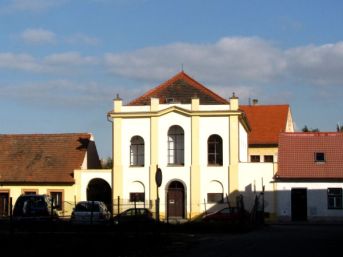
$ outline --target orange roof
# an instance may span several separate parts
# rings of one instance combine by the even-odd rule
[[[289,110],[289,105],[241,105],[240,109],[245,112],[249,123],[251,128],[251,131],[249,135],[249,145],[278,145],[278,137],[280,132],[285,132],[287,121],[288,114]]]
[[[168,99],[173,99],[173,102],[186,103],[191,103],[191,99],[195,96],[200,99],[200,104],[229,104],[229,102],[190,77],[186,73],[182,71],[170,79],[158,86],[150,90],[143,95],[130,102],[128,105],[150,105],[150,97],[159,98],[161,104],[166,103]]]
[[[74,169],[80,169],[85,158],[88,149],[90,145],[90,141],[91,135],[87,133],[71,133],[69,134],[28,134],[6,135],[0,135],[0,147],[1,151],[0,158],[0,181],[4,182],[21,183],[74,183],[73,175]]]
[[[278,171],[275,178],[282,179],[343,179],[343,133],[335,132],[297,132],[295,133],[281,133],[279,137],[278,166]],[[324,153],[324,162],[319,162],[315,160],[315,153],[319,153],[317,152]]]

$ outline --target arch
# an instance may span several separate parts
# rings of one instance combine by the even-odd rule
[[[169,128],[168,133],[168,164],[173,165],[184,165],[184,132],[183,128],[177,125],[174,125]]]
[[[143,183],[139,181],[134,181],[130,184],[130,188],[129,195],[130,202],[145,202],[145,187]]]
[[[87,200],[90,201],[102,201],[105,203],[109,210],[112,210],[111,205],[112,205],[111,200],[112,199],[111,194],[112,194],[111,187],[108,183],[108,182],[103,179],[99,178],[95,178],[91,180],[90,180],[87,186]]]
[[[208,165],[215,165],[222,166],[223,164],[223,146],[222,139],[219,135],[215,134],[214,134],[210,136],[209,137],[207,142],[208,150]]]
[[[185,216],[185,209],[186,211],[185,204],[185,187],[182,182],[175,180],[169,183],[167,190],[167,215],[168,219],[171,218],[184,218]]]
[[[133,136],[130,141],[130,166],[144,166],[144,140],[142,137],[138,136]]]
[[[207,187],[207,202],[210,203],[222,203],[224,199],[224,194],[223,196],[224,190],[224,188],[221,182],[215,180],[211,180],[213,181],[210,181]]]

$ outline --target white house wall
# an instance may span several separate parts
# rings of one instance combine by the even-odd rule
[[[277,185],[277,213],[278,217],[282,220],[291,220],[291,190],[299,188],[307,189],[307,216],[308,220],[324,220],[328,219],[333,220],[343,220],[343,209],[328,209],[327,194],[327,188],[343,188],[343,183],[314,182],[310,183],[283,183],[279,182]]]
[[[239,125],[239,158],[240,162],[247,162],[248,160],[248,136],[247,132],[241,123]]]
[[[243,197],[246,209],[251,210],[254,204],[255,196],[260,196],[263,190],[263,185],[265,190],[264,197],[264,203],[265,211],[269,213],[275,213],[275,205],[274,188],[275,186],[273,182],[274,168],[275,167],[273,163],[239,163],[239,190]]]
[[[149,176],[150,154],[150,118],[137,118],[135,119],[123,119],[122,124],[122,158],[123,172],[123,181],[124,185],[123,190],[123,194],[124,200],[128,200],[130,197],[130,192],[132,192],[129,185],[130,185],[134,182],[139,182],[143,184],[146,191],[146,197],[148,197],[149,187]],[[130,167],[130,150],[131,138],[135,136],[141,136],[144,140],[144,167]]]
[[[216,181],[222,185],[223,189],[222,193],[225,195],[229,194],[228,189],[229,188],[228,183],[229,179],[228,177],[229,155],[229,121],[228,117],[201,117],[199,123],[199,144],[201,181],[201,187],[200,198],[202,202],[200,204],[202,212],[205,210],[205,203],[207,200],[207,193],[215,193],[210,191],[211,189],[209,186],[210,183]],[[207,142],[209,137],[214,134],[218,134],[222,139],[223,145],[223,166],[208,166],[207,147]],[[206,209],[212,208],[215,204],[210,204],[206,203]]]

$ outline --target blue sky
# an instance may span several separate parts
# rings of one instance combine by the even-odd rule
[[[249,98],[258,98],[260,104],[290,104],[294,120],[299,131],[305,125],[311,128],[318,128],[322,131],[334,131],[337,123],[343,124],[343,1],[261,0],[240,1],[160,0],[0,0],[0,133],[44,133],[93,132],[101,158],[111,156],[111,125],[106,118],[106,114],[112,107],[112,100],[118,92],[126,103],[180,72],[182,63],[185,72],[214,91],[227,98],[234,92],[238,95],[242,104],[247,104]]]

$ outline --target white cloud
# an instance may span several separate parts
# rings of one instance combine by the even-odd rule
[[[127,53],[105,53],[105,62],[109,71],[116,75],[124,77],[148,81],[163,81],[178,72],[183,64],[186,72],[210,86],[220,87],[226,87],[239,84],[245,87],[255,87],[276,84],[281,81],[288,81],[292,83],[299,81],[306,81],[314,85],[343,84],[343,42],[338,42],[334,44],[283,49],[279,48],[270,42],[257,37],[226,37],[212,44],[196,44],[178,43],[162,46],[145,48]]]
[[[50,80],[42,82],[26,82],[15,84],[0,85],[0,97],[8,99],[18,99],[27,103],[37,105],[67,107],[73,106],[75,108],[82,107],[93,104],[106,103],[110,103],[113,88],[106,86],[97,82],[91,81],[87,83],[62,79],[60,80]]]
[[[98,38],[86,35],[81,33],[77,33],[65,39],[67,40],[64,40],[68,43],[73,44],[82,44],[95,46],[100,44],[100,40]]]
[[[52,54],[44,58],[44,63],[48,64],[49,65],[70,66],[76,65],[75,66],[81,65],[96,64],[98,60],[94,57],[90,56],[81,56],[81,54],[77,52],[66,52],[64,53]]]
[[[4,70],[7,69],[23,71],[35,73],[67,73],[74,72],[82,67],[90,65],[96,65],[98,62],[97,58],[90,56],[83,56],[77,52],[68,52],[48,55],[48,56],[41,58],[36,58],[31,55],[27,54],[3,53],[0,52],[0,68]]]
[[[38,44],[49,43],[53,43],[56,41],[56,37],[55,33],[51,32],[51,31],[39,28],[34,29],[30,28],[31,29],[27,29],[21,34],[21,38],[27,43]]]
[[[236,83],[244,81],[254,81],[258,80],[262,82],[269,81],[278,76],[285,66],[281,51],[274,47],[270,43],[257,38],[245,38],[235,37],[233,38],[224,38],[213,44],[201,45],[180,43],[159,47],[153,47],[141,49],[131,53],[121,54],[106,54],[105,59],[110,71],[118,75],[125,76],[130,76],[139,79],[152,79],[159,80],[167,77],[180,70],[181,64],[184,64],[185,70],[192,70],[195,75],[216,84],[231,83]]]
[[[59,6],[69,1],[70,0],[8,0],[6,4],[2,4],[2,10],[7,12],[20,11],[38,12],[42,11]]]
[[[30,55],[26,54],[3,53],[0,53],[0,68],[4,69],[8,69],[21,70],[31,72],[43,72],[46,70],[45,67],[40,64],[35,58]]]
[[[297,80],[311,84],[320,85],[341,85],[343,82],[343,42],[339,42],[334,44],[327,44],[319,46],[312,45],[290,49],[285,52],[285,57],[287,60],[287,70],[292,77]]]

